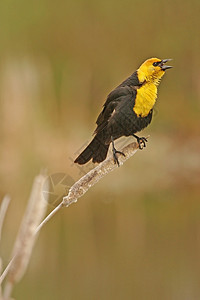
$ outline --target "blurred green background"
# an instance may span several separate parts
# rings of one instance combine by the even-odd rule
[[[124,79],[137,69],[144,60],[151,57],[173,58],[174,69],[168,71],[161,83],[153,122],[142,134],[151,136],[146,150],[139,152],[122,167],[107,176],[74,205],[60,212],[43,228],[35,247],[28,270],[24,278],[15,288],[13,296],[17,299],[36,299],[40,300],[69,299],[171,299],[177,300],[200,299],[200,116],[200,0],[137,1],[91,0],[63,1],[3,0],[0,4],[0,139],[0,197],[9,192],[12,201],[7,215],[1,247],[1,254],[5,266],[8,261],[20,221],[23,215],[34,177],[42,167],[47,168],[49,174],[65,173],[75,181],[93,165],[79,168],[72,163],[77,151],[91,138],[97,116],[108,93]],[[49,205],[49,211],[54,207]]]

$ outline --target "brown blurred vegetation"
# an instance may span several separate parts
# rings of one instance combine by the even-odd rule
[[[12,0],[0,2],[0,123],[0,197],[9,192],[12,202],[5,224],[1,252],[5,264],[8,261],[16,232],[24,211],[33,179],[42,167],[46,167],[49,174],[64,172],[76,180],[81,176],[80,170],[71,163],[76,151],[89,140],[95,127],[95,121],[107,94],[126,77],[130,75],[144,60],[150,57],[173,58],[174,68],[167,73],[159,88],[159,97],[153,122],[143,135],[151,134],[147,149],[137,154],[121,168],[106,177],[75,205],[61,212],[43,229],[33,255],[28,273],[15,291],[14,298],[19,299],[148,299],[200,299],[200,150],[200,34],[200,4],[199,0],[140,1],[136,0],[114,1],[56,1],[44,0],[38,1]]]

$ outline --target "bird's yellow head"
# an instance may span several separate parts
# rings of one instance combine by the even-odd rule
[[[141,65],[137,71],[138,78],[141,83],[145,82],[155,83],[153,84],[158,85],[162,77],[167,69],[172,68],[172,66],[168,66],[164,64],[172,59],[163,59],[163,60],[156,58],[151,58],[149,59],[148,59]]]

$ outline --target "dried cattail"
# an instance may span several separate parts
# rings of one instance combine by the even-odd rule
[[[10,202],[10,198],[7,194],[3,199],[1,204],[0,211],[0,242],[1,240],[2,229],[4,221],[4,220],[8,207],[8,206]],[[2,272],[2,260],[0,257],[0,275]],[[0,286],[0,299],[4,300],[3,299],[2,292],[1,284]]]
[[[67,207],[72,204],[78,201],[77,200],[77,199],[84,195],[88,190],[102,178],[112,171],[117,168],[117,166],[114,162],[112,157],[108,158],[86,174],[82,177],[76,182],[71,187],[67,196],[63,197],[63,201],[59,204],[56,207],[42,222],[38,227],[36,230],[36,232],[40,231],[43,226],[63,207]],[[138,143],[134,142],[124,147],[122,150],[125,155],[126,156],[120,156],[119,158],[119,162],[121,166],[127,159],[128,159],[136,153],[139,147]]]
[[[44,215],[47,202],[47,198],[45,202],[42,193],[42,189],[44,185],[45,176],[41,175],[36,177],[32,190],[28,206],[21,225],[18,236],[15,243],[13,253],[13,257],[1,277],[1,283],[8,273],[8,279],[6,283],[4,294],[4,300],[11,300],[10,297],[14,284],[20,280],[25,272],[27,267],[37,234],[41,229],[62,207],[71,205],[77,201],[77,199],[84,195],[90,188],[106,175],[112,171],[117,167],[112,158],[108,158],[77,181],[70,189],[68,195],[64,197],[62,202],[41,222]],[[119,160],[120,166],[128,159],[137,152],[139,147],[138,143],[133,142],[122,149],[125,156],[120,156]]]
[[[42,195],[42,191],[45,179],[46,179],[44,175],[38,175],[35,179],[33,185],[28,205],[21,224],[18,235],[16,239],[13,251],[13,259],[10,266],[4,293],[4,298],[6,299],[10,297],[11,293],[14,283],[20,281],[26,270],[32,251],[37,235],[35,234],[37,226],[38,226],[43,218],[46,211],[47,202]]]
[[[8,206],[10,202],[10,197],[7,195],[3,198],[2,203],[0,209],[0,240],[1,242],[1,237],[3,224],[6,213],[7,212]]]
[[[78,200],[77,199],[84,195],[88,190],[90,188],[99,181],[99,180],[112,171],[117,168],[117,164],[114,163],[113,157],[107,159],[101,163],[76,182],[70,189],[68,195],[63,198],[62,206],[67,206],[67,207]],[[139,147],[138,143],[134,142],[121,149],[125,156],[120,155],[118,159],[119,159],[120,166],[121,165],[128,159],[136,153]]]

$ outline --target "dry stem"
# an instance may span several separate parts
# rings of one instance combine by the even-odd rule
[[[8,206],[10,202],[10,197],[7,195],[3,198],[2,203],[0,209],[0,240],[1,242],[1,237],[3,224],[6,213],[7,212]]]
[[[96,167],[89,172],[78,180],[70,189],[68,195],[64,197],[62,202],[48,215],[38,227],[35,232],[38,232],[62,207],[67,207],[73,203],[77,202],[77,199],[84,195],[88,190],[102,178],[107,174],[114,170],[114,169],[118,168],[117,164],[114,163],[113,158],[113,157],[107,159],[101,163]],[[121,150],[125,155],[125,157],[121,155],[118,158],[121,167],[126,160],[127,160],[136,153],[139,147],[138,143],[134,142],[126,146]]]
[[[5,273],[8,272],[8,279],[5,286],[4,295],[4,299],[9,299],[14,285],[17,282],[21,279],[25,272],[29,261],[36,238],[35,232],[38,225],[41,221],[44,216],[46,209],[47,204],[43,197],[42,192],[43,187],[45,178],[45,176],[41,174],[36,177],[33,185],[32,190],[26,211],[23,218],[18,235],[16,239],[13,251],[13,257],[9,265],[6,269],[2,275],[3,279],[5,278]]]
[[[34,231],[34,235],[36,235],[47,222],[63,207],[67,207],[73,203],[77,202],[77,199],[81,197],[95,184],[102,178],[109,173],[119,167],[115,164],[112,157],[107,159],[101,163],[81,178],[70,188],[68,195],[64,197],[62,202],[46,217]],[[133,142],[126,146],[121,150],[125,155],[125,156],[120,155],[118,158],[120,166],[127,160],[136,153],[139,147],[139,143]],[[6,275],[4,273],[0,279],[1,283],[10,269],[14,271],[13,264],[15,260],[15,256],[11,261],[4,272],[6,271]],[[15,277],[21,277],[22,274],[15,274],[14,278]],[[8,290],[10,288],[8,285]],[[8,293],[10,296],[10,291]],[[11,273],[13,276],[12,272]]]

